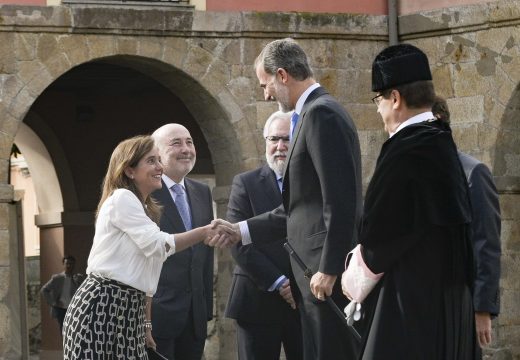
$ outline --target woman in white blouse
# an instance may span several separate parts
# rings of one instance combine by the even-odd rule
[[[206,239],[219,235],[208,225],[184,233],[172,235],[160,231],[157,223],[160,216],[160,208],[149,195],[161,187],[162,167],[158,152],[151,136],[139,136],[121,142],[113,152],[103,184],[103,191],[97,212],[96,229],[92,247],[88,260],[87,278],[76,292],[66,313],[63,331],[64,359],[147,359],[145,348],[145,299],[155,294],[162,265],[167,257]]]

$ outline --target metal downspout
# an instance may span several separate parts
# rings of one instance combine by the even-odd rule
[[[389,45],[395,45],[399,43],[398,34],[398,26],[397,3],[398,0],[388,0],[387,4],[388,6],[388,29],[389,41]]]

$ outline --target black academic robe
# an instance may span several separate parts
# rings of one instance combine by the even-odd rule
[[[363,258],[370,269],[375,273],[384,272],[384,276],[365,302],[366,314],[370,325],[369,332],[365,334],[362,359],[430,359],[449,360],[474,359],[476,342],[471,292],[472,270],[472,251],[467,229],[471,219],[471,210],[466,179],[457,156],[456,148],[449,129],[435,121],[407,126],[385,142],[379,156],[374,174],[367,190],[360,238]]]

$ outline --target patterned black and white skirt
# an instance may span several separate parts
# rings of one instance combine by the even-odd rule
[[[146,297],[144,292],[118,282],[95,275],[90,274],[76,292],[69,306],[65,317],[63,331],[63,339],[64,359],[68,360],[85,359],[94,360],[121,359],[148,360],[145,348],[145,335],[144,326]]]

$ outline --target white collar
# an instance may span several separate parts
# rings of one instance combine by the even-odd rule
[[[294,112],[300,115],[304,104],[307,98],[310,94],[313,91],[317,88],[321,86],[319,83],[314,83],[314,84],[308,87],[302,94],[299,98],[297,102],[295,107]]]
[[[167,188],[169,189],[177,183],[166,175],[164,174],[162,174],[162,179],[164,182]],[[184,188],[185,190],[184,178],[178,183]]]
[[[395,132],[391,133],[390,134],[390,138],[396,134],[398,132],[407,126],[429,120],[436,119],[431,111],[427,111],[429,112],[424,112],[416,115],[410,118],[399,125]]]

